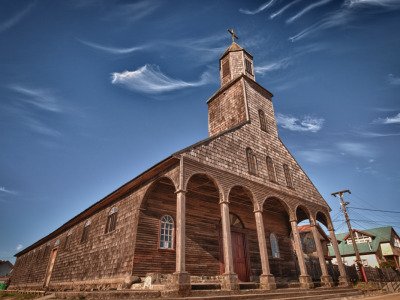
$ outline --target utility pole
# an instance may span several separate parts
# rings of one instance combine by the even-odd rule
[[[343,194],[347,193],[351,194],[350,190],[346,189],[348,190],[343,190],[336,192],[332,193],[331,195],[335,197],[339,195],[340,200],[340,204],[346,221],[354,250],[356,258],[356,263],[361,273],[363,281],[366,282],[368,281],[367,278],[364,267],[362,263],[357,244],[356,243],[351,225],[349,216],[348,215],[346,207],[349,203],[350,202],[345,202],[343,198]]]

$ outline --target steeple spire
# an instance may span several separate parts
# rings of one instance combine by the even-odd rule
[[[245,75],[253,80],[255,80],[253,64],[253,56],[244,49],[236,43],[235,39],[239,39],[237,35],[233,29],[227,29],[232,38],[232,43],[226,50],[222,56],[220,60],[220,70],[221,86],[223,86],[231,81],[241,75]]]
[[[238,39],[239,39],[234,30],[235,29],[228,29],[228,32],[231,34],[232,38],[232,43],[235,43],[235,38]]]

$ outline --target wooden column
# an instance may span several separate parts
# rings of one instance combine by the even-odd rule
[[[270,268],[266,241],[264,224],[262,211],[258,209],[254,211],[256,223],[259,248],[260,255],[262,267],[262,273],[260,276],[260,288],[265,289],[271,290],[272,289],[276,289],[276,285],[274,276],[270,272]]]
[[[340,275],[339,278],[339,285],[342,286],[349,286],[349,283],[346,271],[341,256],[338,245],[333,226],[330,224],[329,228],[328,228],[330,236],[331,243],[334,251],[339,270]]]
[[[331,277],[328,273],[328,271],[324,254],[317,228],[316,224],[313,222],[310,224],[313,236],[317,251],[320,266],[322,274],[321,279],[321,284],[327,287],[331,287],[333,286],[333,282]]]
[[[232,246],[231,237],[230,223],[229,212],[229,202],[222,199],[220,202],[222,227],[223,249],[224,260],[225,272],[223,275],[222,289],[229,290],[235,290],[239,289],[238,280],[237,274],[235,274],[233,266]]]
[[[302,248],[301,240],[299,234],[297,226],[297,220],[290,220],[292,231],[294,242],[295,249],[297,256],[298,262],[300,269],[300,273],[301,273],[299,277],[300,287],[303,288],[312,288],[313,284],[310,276],[308,275],[306,265]]]
[[[186,232],[185,234],[186,214],[186,192],[183,188],[184,177],[183,166],[183,156],[180,161],[180,166],[179,187],[176,192],[176,223],[175,221],[176,229],[176,235],[175,239],[176,243],[176,271],[173,275],[172,289],[177,291],[179,295],[186,296],[190,293],[191,286],[190,283],[190,275],[186,272],[185,267],[185,253],[186,249],[185,244]]]
[[[179,273],[185,272],[185,220],[186,216],[185,212],[186,196],[186,191],[182,190],[179,190],[176,192],[177,198],[176,225],[176,272]]]

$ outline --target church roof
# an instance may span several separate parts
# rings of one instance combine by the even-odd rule
[[[252,59],[254,57],[243,48],[235,42],[232,42],[232,43],[225,51],[221,57],[221,59],[225,56],[230,52],[243,51],[247,53]]]
[[[219,89],[207,100],[207,103],[211,102],[213,100],[219,95],[230,87],[242,78],[249,81],[254,84],[259,88],[265,92],[268,96],[268,98],[272,98],[273,96],[273,94],[268,90],[262,86],[254,80],[246,75],[245,74],[241,74]]]

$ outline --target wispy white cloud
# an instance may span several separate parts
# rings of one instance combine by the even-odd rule
[[[19,251],[23,249],[23,245],[22,244],[18,244],[16,247],[16,251]]]
[[[136,51],[145,49],[147,46],[124,47],[119,47],[107,46],[87,41],[79,39],[78,40],[78,41],[85,45],[98,50],[112,54],[129,54]]]
[[[282,7],[282,8],[275,12],[270,15],[270,19],[272,19],[280,15],[287,10],[296,4],[304,0],[296,0],[292,2],[291,2],[288,4]]]
[[[400,136],[400,133],[382,133],[367,131],[363,131],[365,132],[358,132],[359,135],[366,138],[374,138],[387,137],[396,136]]]
[[[400,124],[400,113],[397,114],[397,115],[390,117],[383,118],[379,118],[374,120],[373,123],[380,124]]]
[[[301,157],[308,162],[318,164],[329,162],[333,161],[337,159],[335,155],[330,151],[325,149],[311,149],[309,150],[305,150],[297,151],[296,153]]]
[[[362,9],[367,9],[369,8],[374,9],[379,8],[387,10],[391,10],[400,9],[400,0],[346,0],[342,6],[342,7],[333,12],[327,14],[319,21],[303,30],[297,34],[288,38],[293,42],[299,40],[323,30],[344,25],[354,20],[362,15]]]
[[[345,3],[345,5],[350,7],[359,6],[377,6],[389,8],[399,8],[400,6],[400,1],[396,0],[346,0]]]
[[[22,10],[14,15],[10,18],[0,23],[0,33],[7,30],[11,28],[21,21],[31,10],[35,5],[35,2],[32,2]]]
[[[362,157],[370,159],[375,156],[375,151],[369,146],[365,144],[361,143],[351,142],[341,142],[336,145],[339,150],[346,154],[357,157]]]
[[[267,2],[266,2],[257,8],[258,9],[253,10],[243,9],[239,9],[239,13],[240,12],[244,14],[253,15],[259,13],[263,11],[269,7],[272,6],[275,1],[276,0],[271,0]]]
[[[356,167],[356,170],[357,172],[366,174],[375,175],[379,173],[371,166],[367,166],[365,167]]]
[[[53,91],[49,89],[43,89],[33,88],[16,84],[14,85],[9,85],[9,88],[17,93],[22,96],[21,100],[26,102],[38,108],[52,112],[60,112],[61,109],[57,102],[58,102],[56,97]]]
[[[400,77],[396,77],[396,76],[392,74],[388,74],[388,78],[387,79],[389,83],[389,84],[394,85],[400,85]]]
[[[323,30],[343,25],[349,22],[354,19],[354,16],[350,10],[346,9],[339,9],[334,12],[327,14],[323,19],[312,25],[303,30],[297,34],[293,36],[289,37],[289,40],[293,42],[299,40]]]
[[[284,69],[288,67],[290,63],[290,59],[289,58],[285,58],[278,61],[265,64],[260,66],[256,66],[254,69],[257,74],[259,74],[263,75],[266,73],[279,70]]]
[[[299,18],[308,12],[318,7],[325,5],[333,0],[320,0],[320,1],[312,3],[290,18],[285,22],[290,23],[291,23]]]
[[[161,3],[158,1],[147,0],[145,1],[141,1],[137,2],[118,5],[115,9],[111,11],[108,17],[110,18],[117,19],[129,22],[134,22],[139,20],[151,14],[160,7]]]
[[[8,189],[3,186],[0,186],[0,193],[7,194],[11,194],[13,195],[18,194],[16,192]]]
[[[398,110],[394,108],[382,107],[376,107],[372,109],[379,112],[391,112],[396,111]]]
[[[214,34],[209,36],[197,38],[187,38],[171,41],[169,40],[161,42],[170,47],[179,48],[176,50],[182,50],[185,52],[181,55],[195,57],[195,62],[204,63],[211,61],[215,61],[224,51],[228,47],[226,46],[227,36],[224,34]]]
[[[189,82],[169,77],[162,72],[158,66],[147,64],[134,71],[115,72],[111,74],[111,80],[112,84],[122,85],[132,90],[147,93],[159,93],[172,91],[192,87],[197,87],[210,83],[210,77],[208,72],[203,73],[198,81]]]
[[[57,130],[46,124],[38,120],[31,117],[25,116],[24,118],[24,122],[27,127],[32,131],[39,134],[44,135],[51,137],[57,137],[61,136],[61,133]]]
[[[279,113],[278,113],[276,118],[277,122],[282,128],[287,129],[292,131],[307,132],[317,132],[322,129],[324,121],[326,121],[322,118],[314,118],[316,117],[306,116],[302,118],[304,119],[299,119],[295,117],[286,115]]]
[[[48,117],[52,114],[64,114],[65,112],[60,105],[60,101],[52,89],[34,88],[19,84],[14,84],[6,86],[11,90],[15,92],[16,96],[12,98],[13,102],[11,102],[12,105],[9,109],[10,112],[14,113],[21,123],[33,132],[43,135],[53,137],[61,136],[61,133],[50,125]]]

